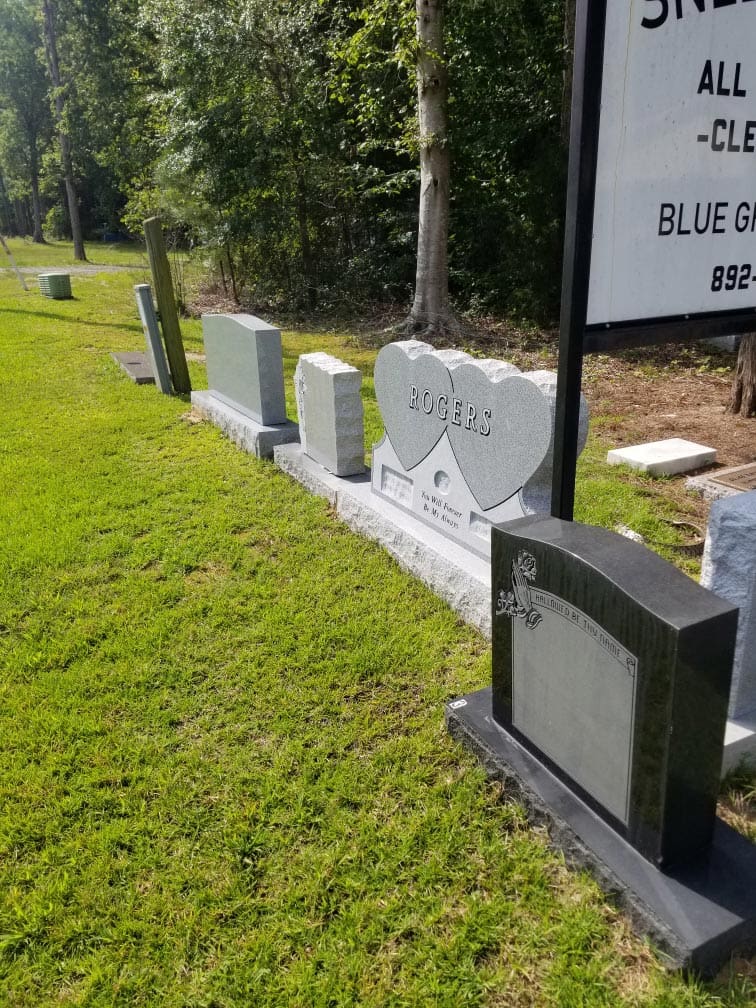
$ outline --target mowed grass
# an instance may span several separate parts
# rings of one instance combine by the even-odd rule
[[[85,242],[86,263],[78,262],[74,259],[71,242],[50,240],[42,244],[35,244],[30,239],[16,238],[6,238],[6,242],[17,267],[51,267],[57,269],[67,266],[86,266],[91,265],[126,266],[138,269],[148,269],[148,263],[144,244],[136,241],[132,242],[106,243],[99,241]],[[11,267],[10,259],[0,246],[0,270]]]
[[[128,382],[108,353],[143,346],[130,287],[140,273],[73,278],[75,301],[58,302],[22,292],[13,275],[0,275],[0,368],[4,389],[0,436],[0,1004],[10,1006],[160,1006],[166,1008],[393,1006],[744,1006],[753,1003],[754,987],[736,971],[712,985],[668,975],[586,876],[567,870],[546,839],[444,732],[443,703],[489,681],[490,659],[487,644],[377,547],[346,531],[324,504],[268,464],[239,452],[210,425],[193,421],[187,402]],[[372,357],[335,337],[286,335],[287,375],[299,351],[318,348],[357,360],[365,367],[368,440],[377,424],[369,374]],[[184,323],[187,349],[202,348],[199,322]],[[192,381],[202,388],[205,369],[191,362]]]

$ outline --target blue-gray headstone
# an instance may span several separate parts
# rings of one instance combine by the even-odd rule
[[[702,565],[701,584],[740,608],[729,710],[729,717],[736,719],[756,715],[756,491],[737,494],[712,503]]]
[[[150,285],[146,284],[141,284],[134,287],[137,306],[145,336],[147,355],[157,387],[165,394],[171,394],[172,386],[170,374],[162,342],[161,334],[153,303]]]
[[[203,334],[209,389],[215,396],[263,425],[275,425],[287,422],[283,373],[282,348],[280,331],[262,320],[247,314],[208,314],[202,316]]]

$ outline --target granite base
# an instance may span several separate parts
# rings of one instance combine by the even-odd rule
[[[341,519],[353,530],[382,545],[404,568],[426,584],[467,622],[489,637],[491,632],[490,563],[462,547],[372,492],[370,471],[351,477],[337,477],[303,453],[299,444],[277,446],[273,455],[277,465],[313,493],[327,499]]]
[[[290,422],[267,426],[261,425],[249,416],[217,398],[209,391],[192,391],[191,402],[195,410],[215,425],[232,441],[244,450],[261,458],[272,458],[275,446],[298,441],[299,429],[297,424]]]
[[[718,819],[709,858],[703,861],[663,873],[640,855],[508,733],[492,720],[490,687],[454,701],[445,707],[448,732],[476,756],[487,772],[524,803],[532,819],[548,824],[552,844],[561,850],[571,864],[591,871],[606,894],[627,913],[636,932],[651,939],[663,954],[669,969],[681,969],[706,976],[713,975],[734,951],[756,948],[756,846]]]

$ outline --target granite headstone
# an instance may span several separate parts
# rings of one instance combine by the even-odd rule
[[[735,720],[746,718],[752,721],[756,719],[756,490],[715,501],[712,505],[702,563],[701,584],[727,599],[740,608],[740,615],[728,715]]]
[[[547,517],[521,519],[493,530],[492,563],[493,615],[493,718],[533,753],[648,860],[659,866],[683,863],[707,851],[713,832],[738,609],[700,586],[645,547],[609,531]]]
[[[150,285],[146,284],[134,285],[137,306],[145,337],[147,354],[153,373],[156,385],[165,394],[172,394],[172,383],[164,349],[159,325],[154,307]]]
[[[490,552],[491,525],[549,508],[552,461],[556,376],[548,372],[521,373],[515,366],[499,360],[478,360],[463,352],[452,350],[435,351],[428,343],[411,340],[386,345],[377,356],[374,375],[376,395],[385,428],[385,437],[373,448],[372,491],[486,559]],[[581,448],[587,434],[587,408],[583,400],[581,415]]]
[[[364,473],[364,418],[361,391],[362,374],[359,370],[329,354],[317,352],[300,356],[294,377],[301,447],[304,453],[334,475],[345,477]]]
[[[275,446],[297,441],[298,427],[287,420],[284,388],[282,347],[280,331],[262,320],[246,314],[209,314],[202,317],[209,389],[191,392],[191,401],[194,408],[221,429],[229,438],[246,451],[263,458],[272,457]]]
[[[249,416],[259,424],[267,426],[285,423],[287,419],[284,388],[281,335],[279,330],[254,316],[243,314],[207,314],[202,316],[203,338],[207,362],[208,387],[216,397]]]

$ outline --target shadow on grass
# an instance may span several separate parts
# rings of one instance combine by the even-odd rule
[[[61,315],[54,313],[0,307],[0,313],[4,313],[29,316],[45,319],[101,328],[113,328],[122,331],[132,331],[141,333],[142,329],[139,323],[114,323],[102,322]],[[75,301],[76,299],[68,299]]]

